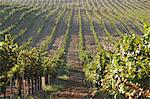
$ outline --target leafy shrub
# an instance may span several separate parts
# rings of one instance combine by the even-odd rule
[[[93,61],[87,64],[85,64],[84,69],[85,74],[88,80],[89,80],[95,84],[96,84],[98,88],[102,91],[105,91],[116,96],[119,95],[125,95],[126,93],[131,94],[134,96],[139,97],[142,95],[138,89],[134,88],[130,85],[133,85],[139,88],[141,87],[144,88],[148,88],[148,83],[150,82],[146,80],[150,78],[150,32],[150,28],[145,22],[144,27],[144,32],[143,36],[138,36],[134,34],[127,36],[129,35],[124,36],[124,38],[123,39],[119,41],[119,43],[116,47],[116,51],[114,52],[103,51],[98,54]]]

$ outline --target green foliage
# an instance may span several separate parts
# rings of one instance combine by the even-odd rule
[[[14,67],[17,61],[17,55],[18,53],[17,48],[18,48],[17,44],[13,43],[12,39],[10,35],[5,35],[4,40],[5,41],[0,42],[0,87],[1,85],[2,89],[5,89],[6,85],[7,80],[8,82],[8,78],[7,74],[8,75],[7,71],[8,71],[13,67]]]
[[[150,77],[150,63],[149,65],[150,59],[150,27],[146,24],[144,24],[144,28],[145,28],[143,36],[137,36],[134,34],[133,34],[129,36],[125,35],[123,39],[121,40],[120,41],[116,48],[116,50],[115,52],[111,52],[103,51],[98,54],[93,61],[87,64],[85,64],[84,69],[85,74],[88,80],[89,80],[95,84],[98,85],[97,87],[101,89],[101,91],[105,91],[115,95],[115,96],[118,95],[128,93],[126,92],[130,93],[134,91],[135,90],[131,88],[125,83],[130,83],[141,86],[141,87],[146,88],[148,87],[148,83],[146,79],[149,79]]]
[[[85,73],[87,79],[89,80],[94,84],[98,83],[100,85],[99,79],[100,81],[103,77],[105,73],[105,71],[103,70],[105,70],[108,63],[110,63],[110,56],[111,58],[110,54],[111,56],[110,52],[105,51],[101,51],[103,52],[97,54],[93,60],[91,58],[91,62],[84,64],[84,69],[83,69]]]
[[[41,48],[27,48],[28,44],[23,45],[19,47],[18,48],[17,44],[13,43],[12,39],[10,35],[6,35],[4,41],[2,42],[0,42],[0,87],[2,87],[3,91],[4,91],[10,79],[20,79],[18,80],[25,79],[37,79],[41,76],[45,76],[45,74],[50,74],[52,75],[57,72],[57,68],[58,70],[60,66],[64,66],[64,59],[65,52],[64,48],[59,48],[61,49],[57,50],[55,54],[50,57],[47,56],[47,51],[45,51]]]
[[[20,51],[17,59],[17,63],[16,65],[20,67],[19,73],[19,77],[21,74],[24,74],[25,78],[31,79],[31,78],[33,79],[42,75],[43,71],[43,68],[45,64],[44,65],[44,60],[46,57],[46,53],[44,53],[40,51],[36,48],[35,48],[28,50],[24,50]]]
[[[17,52],[18,54],[17,49],[18,48],[17,44],[13,43],[12,38],[11,39],[10,35],[6,35],[4,39],[4,41],[0,42],[0,68],[1,72],[0,75],[4,75],[2,74],[4,73],[14,66],[17,60]]]
[[[65,61],[64,58],[64,49],[62,48],[58,50],[54,53],[55,54],[51,56],[53,57],[47,58],[46,62],[45,60],[46,63],[44,67],[45,67],[45,72],[49,74],[52,74],[58,71],[56,70],[60,68],[58,67],[65,66],[64,61]]]
[[[63,87],[59,85],[47,85],[49,86],[44,86],[44,89],[43,87],[44,92],[50,93],[51,92],[56,92],[61,88]]]
[[[12,30],[15,26],[16,25],[12,25],[10,26],[5,29],[1,31],[0,32],[0,38],[4,36],[7,34],[9,34],[7,33],[11,31],[11,28]],[[0,40],[1,40],[2,39],[0,39]]]

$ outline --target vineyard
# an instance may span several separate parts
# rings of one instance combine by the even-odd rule
[[[60,99],[92,99],[90,98],[97,99],[122,99],[126,98],[133,99],[139,99],[150,98],[150,24],[150,0],[0,0],[0,98],[13,99]]]

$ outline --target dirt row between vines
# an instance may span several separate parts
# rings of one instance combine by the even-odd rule
[[[79,45],[78,47],[79,41],[79,37],[78,30],[79,32],[78,25],[78,20],[77,11],[74,11],[73,18],[73,20],[71,29],[70,33],[71,33],[70,41],[68,49],[68,52],[66,58],[67,65],[69,66],[68,74],[67,74],[69,78],[64,87],[61,91],[59,91],[57,95],[59,99],[60,98],[80,98],[87,97],[89,95],[89,91],[88,88],[84,82],[84,75],[82,71],[82,65],[79,58]]]

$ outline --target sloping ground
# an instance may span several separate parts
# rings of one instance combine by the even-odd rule
[[[86,50],[92,54],[90,55],[95,55],[97,50],[96,51],[97,45],[95,43],[94,39],[93,34],[90,29],[90,23],[86,15],[87,14],[82,12],[81,14],[82,16],[82,22],[83,32],[82,30],[84,37],[84,42]]]
[[[78,18],[75,14],[78,12],[74,11],[73,15],[73,19],[72,26],[70,33],[70,38],[66,56],[66,61],[68,68],[67,74],[66,74],[68,78],[65,82],[65,84],[63,86],[62,90],[61,90],[55,95],[58,96],[54,98],[58,99],[74,99],[89,98],[90,96],[90,90],[84,80],[84,75],[82,71],[82,66],[83,68],[81,61],[80,63],[79,54],[79,37],[78,30],[79,32],[78,25]]]
[[[84,75],[82,71],[82,65],[80,61],[79,60],[79,47],[78,49],[79,38],[77,34],[72,34],[70,38],[71,38],[70,41],[68,49],[68,52],[66,56],[66,60],[68,67],[67,65],[67,70],[66,74],[67,76],[66,78],[68,79],[62,78],[60,80],[59,76],[61,75],[62,77],[62,71],[59,71],[60,75],[58,74],[57,78],[51,83],[52,88],[53,86],[60,87],[55,91],[49,92],[47,93],[42,91],[36,91],[32,96],[35,98],[33,99],[37,99],[37,96],[40,99],[88,99],[93,96],[90,89],[88,84],[86,84],[84,79]],[[30,97],[26,98],[28,99]],[[65,76],[65,73],[64,74]]]
[[[59,92],[58,92],[57,96],[61,98],[61,97],[64,98],[76,98],[80,99],[78,98],[88,97],[90,96],[88,87],[87,86],[84,82],[84,76],[82,70],[82,65],[80,61],[79,60],[79,51],[77,45],[78,47],[78,35],[73,35],[72,34],[71,39],[70,45],[68,50],[67,59],[66,59],[69,66],[70,66],[69,69],[70,67],[68,74],[69,78],[65,86],[64,85],[64,89],[63,89]]]

